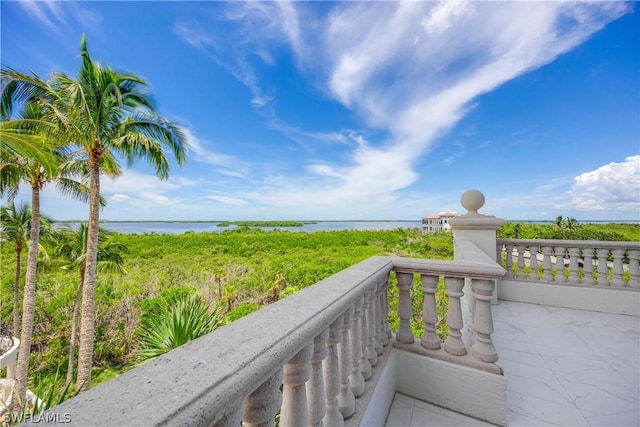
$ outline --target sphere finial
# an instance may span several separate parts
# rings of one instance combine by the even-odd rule
[[[478,210],[483,207],[485,201],[485,197],[483,193],[478,190],[473,189],[467,191],[463,193],[460,200],[463,207],[468,211],[467,215],[479,215]]]

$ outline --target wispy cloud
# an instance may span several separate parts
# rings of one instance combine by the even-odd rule
[[[325,162],[312,159],[297,159],[307,164],[306,175],[292,176],[275,184],[272,180],[259,191],[237,197],[276,207],[316,205],[320,202],[330,210],[346,204],[372,210],[400,199],[400,194],[419,178],[416,165],[436,139],[458,122],[472,108],[478,97],[523,74],[549,63],[574,48],[608,23],[630,11],[630,5],[622,2],[455,2],[346,2],[323,5],[302,2],[230,3],[223,16],[226,24],[236,26],[235,36],[225,40],[225,47],[205,25],[176,26],[176,32],[187,42],[208,52],[251,90],[253,106],[273,106],[271,94],[265,95],[252,63],[258,57],[266,66],[278,60],[280,49],[287,46],[299,69],[317,86],[320,93],[339,102],[357,115],[370,130],[386,137],[371,140],[339,130],[316,133],[281,123],[273,127],[301,145],[309,145],[312,140],[355,142],[341,159]],[[444,161],[453,162],[458,153]]]
[[[214,195],[210,196],[205,197],[207,198],[223,204],[228,205],[244,205],[248,203],[244,200],[240,199],[236,197],[225,195]]]
[[[281,2],[232,2],[226,7],[222,18],[237,25],[237,30],[232,40],[210,31],[208,24],[202,24],[197,20],[193,19],[176,23],[173,28],[174,32],[184,41],[208,55],[220,66],[226,70],[250,90],[252,96],[249,102],[254,107],[260,109],[268,107],[274,100],[274,95],[262,87],[251,64],[254,57],[260,58],[264,64],[271,65],[275,62],[271,52],[274,46],[290,45],[298,57],[304,56],[304,46],[301,39],[301,30],[296,10],[290,2]]]
[[[58,32],[61,25],[66,25],[63,9],[64,7],[64,2],[46,0],[40,1],[27,1],[23,0],[18,2],[22,8],[29,13],[29,15],[52,30]]]
[[[62,30],[70,28],[69,22],[74,21],[93,28],[101,23],[101,16],[77,2],[50,0],[40,0],[36,1],[28,0],[20,0],[18,3],[31,17],[55,32],[59,34]]]

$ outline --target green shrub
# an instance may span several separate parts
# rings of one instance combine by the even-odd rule
[[[144,360],[154,358],[208,333],[216,329],[221,323],[221,316],[219,311],[209,309],[200,295],[194,294],[192,295],[181,295],[177,300],[170,302],[159,311],[154,311],[154,314],[145,316],[141,319],[140,329],[137,334],[141,342],[141,349],[138,355]]]
[[[230,323],[247,315],[260,309],[261,307],[260,305],[251,303],[242,303],[232,310],[225,315],[225,319],[226,323]]]

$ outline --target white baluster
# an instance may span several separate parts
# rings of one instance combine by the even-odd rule
[[[326,409],[325,402],[326,397],[324,385],[324,380],[322,362],[328,355],[327,345],[329,330],[327,329],[314,338],[313,349],[313,354],[311,360],[311,378],[306,384],[306,390],[308,398],[308,406],[310,426],[315,427],[321,427],[323,418],[324,418]]]
[[[282,370],[280,370],[267,380],[248,396],[245,402],[245,411],[242,420],[244,426],[255,427],[271,427],[275,426],[275,417],[281,406],[282,402],[282,396],[280,390],[280,386],[282,383]]]
[[[355,397],[361,396],[365,390],[365,381],[361,371],[362,346],[361,327],[361,319],[364,314],[362,308],[364,298],[361,296],[356,302],[354,306],[353,321],[353,326],[350,332],[350,341],[352,356],[352,369],[349,381]]]
[[[390,285],[388,276],[385,284],[383,297],[384,307],[384,319],[385,329],[387,336],[389,340],[393,337],[393,334],[389,322],[389,301],[388,290]]]
[[[628,249],[627,252],[627,256],[629,259],[629,268],[630,280],[628,285],[633,288],[640,288],[640,266],[639,264],[640,250]]]
[[[518,259],[517,263],[518,269],[516,275],[516,277],[524,279],[526,278],[525,263],[524,259],[525,245],[523,244],[518,244],[516,246],[518,253]]]
[[[604,248],[598,248],[596,251],[598,258],[597,269],[598,267],[598,285],[603,286],[608,286],[609,283],[608,278],[608,265],[607,261],[609,250]]]
[[[437,286],[439,277],[422,274],[421,278],[423,286],[422,288],[424,293],[423,311],[424,331],[421,338],[421,345],[428,349],[440,349],[441,347],[440,339],[436,332],[436,327],[438,320],[435,295],[437,291]]]
[[[564,264],[564,259],[566,248],[555,246],[556,262],[555,266],[556,270],[556,275],[554,279],[557,282],[562,282],[566,281],[564,274],[565,265]]]
[[[366,308],[368,301],[368,295],[366,291],[363,296],[362,316],[360,318],[361,347],[360,370],[365,380],[369,380],[372,375],[372,367],[367,355],[366,351],[368,343],[368,325],[366,319]]]
[[[541,250],[543,254],[543,273],[542,280],[549,282],[553,279],[552,272],[552,265],[551,261],[552,247],[548,246],[541,246]]]
[[[594,251],[593,247],[588,249],[583,249],[583,270],[584,274],[583,283],[585,284],[592,285],[596,284],[593,274],[593,257]]]
[[[342,340],[338,345],[340,376],[340,390],[338,398],[338,403],[339,409],[344,419],[351,417],[355,411],[355,397],[350,387],[349,380],[349,376],[352,370],[352,361],[349,335],[349,331],[352,327],[352,318],[354,309],[351,306],[343,316],[342,333]]]
[[[500,243],[497,243],[496,246],[496,259],[498,264],[502,266],[503,265],[502,260],[503,248],[504,250],[504,244]]]
[[[623,277],[623,262],[622,262],[624,255],[625,249],[613,249],[611,252],[614,260],[613,265],[614,278],[611,284],[613,286],[620,287],[624,287],[625,285]]]
[[[382,306],[383,282],[381,282],[376,289],[375,295],[375,299],[373,303],[375,307],[375,323],[376,327],[375,344],[375,350],[378,356],[382,355],[383,351],[384,344],[383,343],[385,338],[387,338],[382,321],[382,315],[383,311]]]
[[[305,384],[310,377],[311,371],[310,363],[313,352],[313,343],[309,343],[283,366],[283,401],[280,422],[280,426],[287,427],[292,427],[307,426],[309,423],[309,418],[308,407]]]
[[[461,303],[460,299],[463,295],[462,291],[464,284],[464,278],[445,277],[446,293],[449,297],[449,301],[447,319],[447,323],[449,327],[449,335],[445,342],[444,347],[445,351],[453,355],[466,355],[466,349],[461,338],[461,330],[463,327],[463,321],[461,309]]]
[[[413,273],[396,273],[399,291],[398,302],[399,328],[396,334],[396,340],[402,343],[410,344],[414,342],[414,338],[411,326],[412,307],[411,302],[411,292],[413,276]]]
[[[243,406],[240,404],[228,409],[228,411],[224,414],[222,418],[213,424],[217,427],[235,427],[241,425],[241,421],[243,416]]]
[[[365,312],[365,317],[367,325],[367,341],[365,353],[372,367],[374,367],[377,363],[377,354],[375,348],[376,328],[375,319],[375,308],[373,303],[375,299],[375,288],[366,292],[367,302]]]
[[[569,270],[570,276],[569,274],[568,282],[574,284],[579,284],[579,266],[578,262],[579,248],[571,247],[568,250],[570,258],[569,265]]]
[[[531,280],[539,280],[538,269],[538,263],[537,259],[538,249],[538,245],[530,245],[529,247],[530,259],[530,270],[531,270],[529,278]]]
[[[332,323],[329,328],[329,337],[327,342],[328,350],[328,356],[323,362],[326,399],[326,412],[323,420],[323,424],[330,427],[335,426],[344,426],[344,420],[338,406],[338,397],[340,390],[340,377],[338,351],[338,345],[341,340],[341,329],[343,321],[342,316]],[[298,424],[301,426],[307,425],[305,424]]]
[[[498,361],[498,355],[492,342],[491,335],[493,332],[493,323],[491,307],[490,303],[495,285],[494,280],[476,279],[472,279],[472,292],[476,301],[474,321],[474,329],[476,334],[475,341],[472,347],[472,355],[479,360],[492,363]]]
[[[512,244],[507,243],[506,245],[505,243],[506,251],[506,267],[507,275],[509,275],[513,274],[513,253],[514,245]]]
[[[378,336],[381,343],[383,347],[388,345],[389,341],[389,338],[387,334],[386,327],[388,323],[388,314],[386,310],[386,305],[385,301],[386,295],[386,290],[388,283],[386,280],[382,285],[380,290],[380,294],[378,300],[379,325],[378,330],[379,331]]]

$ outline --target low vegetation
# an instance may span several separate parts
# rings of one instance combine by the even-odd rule
[[[302,227],[306,224],[314,224],[315,222],[289,221],[222,221],[217,224],[217,227],[228,227],[234,225],[240,227]]]

